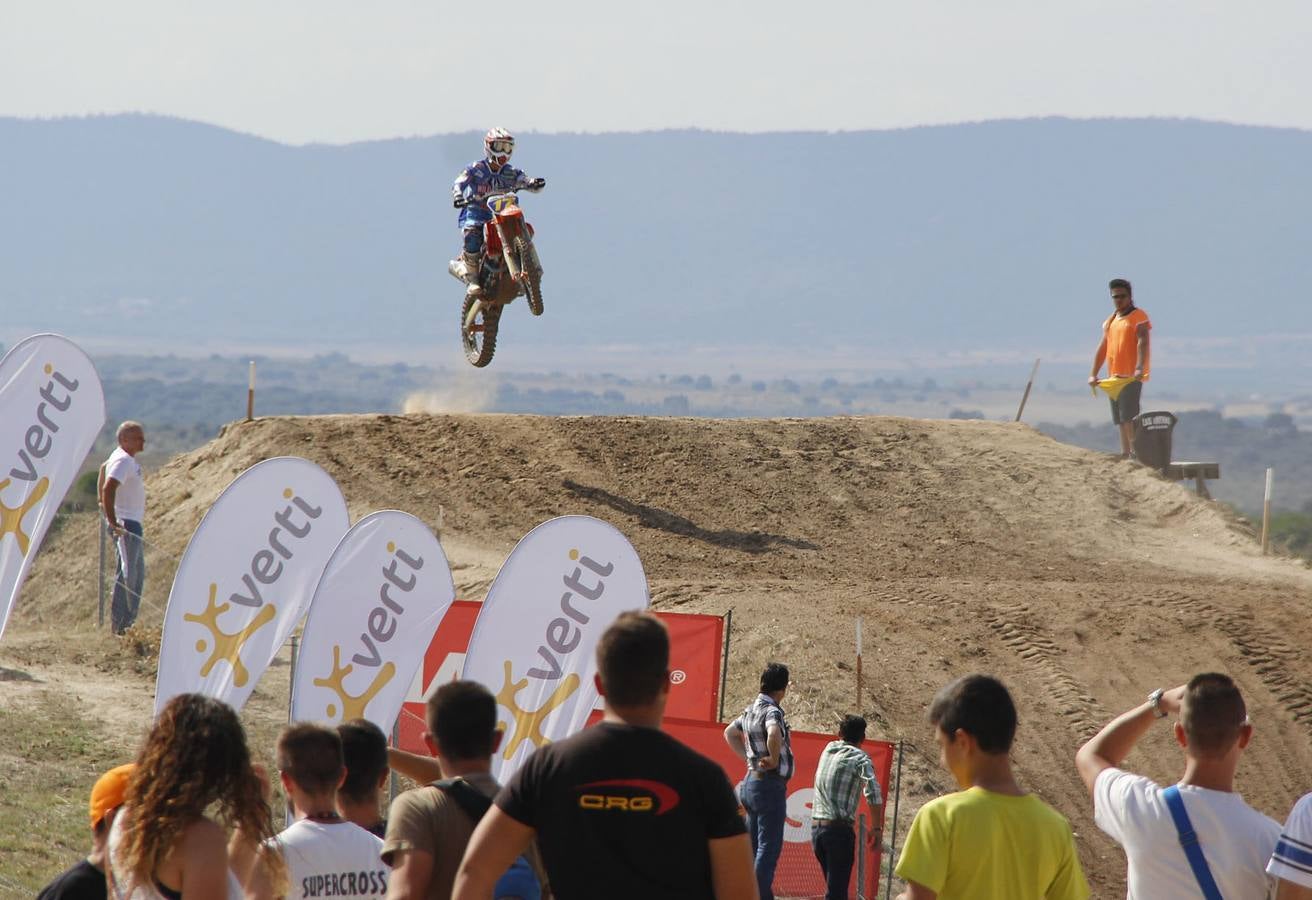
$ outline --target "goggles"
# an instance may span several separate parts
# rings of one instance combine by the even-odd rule
[[[505,140],[496,140],[491,142],[489,146],[492,153],[498,155],[510,156],[513,151],[514,145],[513,141]]]

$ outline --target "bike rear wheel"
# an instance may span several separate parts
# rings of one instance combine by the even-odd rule
[[[467,295],[461,307],[461,319],[460,324],[463,348],[467,360],[476,367],[485,367],[491,362],[495,351],[498,328],[502,308],[499,304],[485,307],[478,312],[470,328],[464,326],[475,300]]]
[[[521,282],[530,312],[536,316],[543,315],[544,305],[541,290],[541,270],[537,264],[536,256],[522,238],[515,238],[515,248],[522,271],[522,278]]]

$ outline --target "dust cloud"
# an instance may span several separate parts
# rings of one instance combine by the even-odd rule
[[[402,402],[402,413],[455,414],[488,412],[493,408],[497,392],[497,380],[484,373],[469,372],[457,375],[432,388],[409,393]]]

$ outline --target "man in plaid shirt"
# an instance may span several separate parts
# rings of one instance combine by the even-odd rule
[[[854,825],[857,815],[859,795],[864,793],[872,825],[867,841],[872,848],[882,844],[882,794],[869,756],[859,747],[865,738],[867,724],[863,717],[848,714],[842,720],[839,730],[840,740],[831,741],[822,752],[814,780],[814,796],[812,804],[812,847],[826,879],[826,900],[846,900],[856,850]]]
[[[789,739],[789,731],[780,703],[788,690],[790,675],[787,666],[773,661],[763,671],[760,681],[760,692],[754,702],[725,729],[724,737],[730,747],[747,765],[747,773],[738,787],[739,797],[746,812],[747,826],[755,856],[755,869],[760,900],[773,900],[772,885],[775,870],[782,848],[787,805],[787,779],[792,776],[794,764]]]

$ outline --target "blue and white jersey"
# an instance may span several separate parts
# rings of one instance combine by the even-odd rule
[[[463,228],[469,225],[480,225],[491,221],[492,215],[486,204],[486,196],[507,191],[513,188],[527,186],[531,181],[522,171],[507,164],[494,173],[485,158],[467,166],[455,181],[453,187],[454,197],[469,200],[471,204],[461,209],[459,216],[459,225]]]

